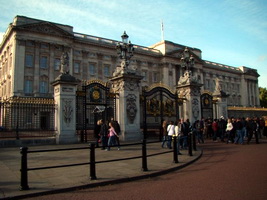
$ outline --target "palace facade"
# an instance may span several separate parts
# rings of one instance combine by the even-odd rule
[[[73,27],[52,22],[35,19],[23,16],[16,16],[13,21],[8,27],[3,38],[0,48],[0,96],[2,100],[14,97],[29,97],[52,98],[54,93],[53,87],[50,83],[54,81],[61,73],[61,57],[63,52],[69,52],[69,73],[81,81],[81,83],[95,79],[107,82],[112,78],[113,73],[120,64],[120,60],[116,51],[116,45],[118,41],[80,33],[73,32]],[[232,107],[260,107],[259,99],[258,80],[259,75],[256,69],[243,66],[239,67],[235,67],[201,59],[202,50],[195,48],[187,47],[194,58],[195,63],[193,71],[201,85],[201,93],[207,93],[212,94],[216,86],[216,81],[219,81],[220,88],[227,94],[227,106]],[[183,75],[181,64],[181,55],[186,47],[182,45],[169,41],[161,41],[149,47],[145,47],[134,43],[135,52],[131,60],[130,69],[139,71],[143,77],[140,88],[154,84],[161,83],[175,90],[180,77]]]

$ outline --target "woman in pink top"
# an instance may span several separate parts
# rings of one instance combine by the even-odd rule
[[[117,133],[115,131],[113,124],[113,122],[110,122],[109,125],[110,126],[109,133],[108,146],[106,150],[109,151],[111,146],[117,145],[116,144],[116,137],[119,137]]]

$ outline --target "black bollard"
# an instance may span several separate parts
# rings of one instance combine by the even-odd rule
[[[89,143],[90,149],[90,179],[92,180],[96,180],[97,178],[96,179],[96,174],[95,159],[95,143],[91,143],[90,145]]]
[[[147,159],[146,144],[146,139],[143,139],[142,144],[142,170],[144,171],[148,171],[147,164]]]
[[[20,190],[29,190],[28,181],[28,175],[27,171],[28,173],[27,164],[27,154],[28,148],[26,147],[22,147],[20,148],[21,152],[20,150],[21,156],[21,170],[20,168],[21,176],[21,181],[20,186],[21,186]]]
[[[188,135],[188,155],[190,156],[194,155],[192,153],[192,133],[191,131]]]
[[[175,135],[173,138],[173,163],[178,163],[178,155],[177,142],[177,138]]]

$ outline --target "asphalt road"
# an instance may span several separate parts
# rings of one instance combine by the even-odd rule
[[[262,140],[260,144],[255,144],[254,140],[250,145],[238,145],[232,144],[216,143],[209,141],[202,145],[203,151],[203,155],[201,159],[186,168],[171,173],[163,176],[134,182],[105,186],[103,187],[79,190],[73,192],[57,194],[31,198],[27,199],[54,200],[65,200],[69,199],[74,200],[83,200],[87,199],[100,200],[163,200],[167,199],[170,200],[227,200],[267,200],[267,140]]]

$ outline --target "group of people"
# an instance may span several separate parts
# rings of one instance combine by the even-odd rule
[[[163,133],[163,139],[161,144],[162,148],[165,148],[165,142],[167,148],[172,149],[172,140],[173,136],[176,136],[178,138],[177,145],[177,153],[180,154],[179,150],[182,149],[187,149],[188,141],[188,136],[191,131],[191,126],[189,120],[184,121],[184,119],[181,119],[176,122],[172,121],[171,120],[168,124],[168,121],[164,120],[162,125]]]
[[[172,149],[172,139],[174,135],[178,138],[177,147],[179,154],[179,149],[186,149],[188,144],[188,135],[190,132],[196,136],[198,143],[204,143],[204,139],[211,139],[215,142],[219,140],[222,142],[238,144],[250,143],[253,137],[255,138],[256,144],[259,144],[259,138],[266,136],[267,138],[267,119],[265,123],[264,118],[249,118],[251,117],[243,118],[229,118],[226,121],[222,115],[219,119],[206,119],[196,120],[192,125],[189,120],[179,119],[177,122],[164,120],[162,124],[163,133],[163,137],[161,145],[163,149],[166,143],[166,147]]]
[[[119,135],[121,131],[120,126],[118,122],[112,118],[111,117],[111,121],[106,123],[105,123],[103,119],[98,120],[94,130],[94,136],[96,140],[96,147],[99,147],[99,143],[101,143],[101,149],[103,150],[110,151],[111,146],[117,146],[119,151],[120,149],[120,144]]]
[[[205,135],[206,133],[207,138],[212,138],[214,142],[215,140],[216,142],[219,137],[222,142],[238,144],[245,144],[245,140],[248,145],[250,143],[252,138],[254,137],[257,145],[259,142],[259,138],[262,138],[263,136],[267,136],[267,124],[265,124],[265,122],[263,118],[256,118],[258,117],[250,118],[251,117],[243,118],[236,118],[232,117],[225,120],[223,116],[218,119],[220,120],[214,119],[211,123],[210,119],[204,121],[205,126],[204,133]]]

